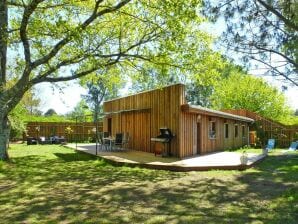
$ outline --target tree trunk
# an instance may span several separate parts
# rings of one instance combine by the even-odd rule
[[[0,160],[8,160],[8,151],[7,153],[9,139],[10,129],[9,123],[8,121],[8,117],[0,114]]]

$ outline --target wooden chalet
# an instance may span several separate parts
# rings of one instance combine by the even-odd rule
[[[162,88],[148,91],[104,102],[103,106],[105,115],[103,123],[103,130],[110,133],[111,137],[118,133],[128,133],[130,137],[128,148],[153,153],[161,150],[165,151],[167,146],[170,155],[181,158],[200,154],[204,154],[227,149],[239,147],[249,144],[249,126],[254,120],[246,117],[187,104],[185,96],[185,86],[182,84],[176,84]],[[150,139],[160,135],[160,128],[169,128],[174,136],[169,144],[161,144]]]

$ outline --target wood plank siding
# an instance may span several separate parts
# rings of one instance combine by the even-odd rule
[[[103,103],[104,112],[106,115],[103,122],[103,131],[109,131],[108,123],[111,122],[111,136],[119,132],[130,134],[129,148],[149,152],[154,152],[155,143],[150,141],[150,138],[158,136],[160,127],[169,127],[175,136],[171,142],[171,155],[182,158],[198,154],[204,154],[225,149],[239,147],[248,143],[248,124],[253,119],[246,118],[208,109],[191,107],[186,103],[185,92],[185,86],[181,84],[176,84],[170,86],[108,101]],[[214,128],[216,132],[214,139],[210,137],[210,123],[215,121]],[[225,124],[227,123],[229,127],[229,136],[225,138]],[[238,126],[238,135],[235,137],[235,125]],[[242,137],[242,126],[246,134]]]
[[[224,118],[212,115],[204,115],[199,113],[182,112],[181,119],[181,142],[180,146],[182,155],[180,156],[183,157],[199,154],[205,154],[221,150],[237,148],[242,146],[248,144],[248,123],[243,121],[236,120]],[[210,129],[211,122],[215,122],[215,129],[216,131],[214,139],[210,137]],[[228,126],[228,135],[226,139],[225,132],[225,124],[229,125]],[[238,128],[238,133],[236,137],[235,133],[235,126],[239,127]],[[198,138],[200,138],[199,145],[198,142]],[[241,129],[244,128],[244,131]]]
[[[159,129],[162,127],[170,128],[172,132],[175,136],[171,142],[171,151],[174,156],[179,156],[179,145],[178,140],[179,126],[180,106],[185,103],[184,98],[180,97],[184,90],[184,85],[180,84],[179,84],[155,90],[145,92],[105,102],[104,105],[104,113],[107,114],[104,120],[103,131],[108,131],[108,119],[112,119],[112,126],[111,135],[114,135],[118,132],[126,132],[130,135],[129,147],[133,149],[148,152],[154,152],[154,144],[156,143],[150,141],[151,137],[155,137],[159,135]]]

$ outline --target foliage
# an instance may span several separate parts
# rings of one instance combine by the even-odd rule
[[[275,88],[266,83],[262,78],[258,78],[250,75],[245,75],[241,73],[234,72],[227,78],[216,84],[214,92],[211,98],[213,107],[216,109],[246,109],[257,113],[265,117],[272,119],[278,119],[288,115],[290,111],[289,107],[287,106],[285,96]]]
[[[89,76],[83,79],[81,79],[81,85],[88,89],[88,93],[86,95],[82,95],[82,97],[86,102],[91,110],[93,114],[93,121],[95,122],[100,118],[100,114],[102,111],[101,105],[103,101],[104,100],[108,100],[108,99],[117,97],[119,93],[119,88],[120,90],[124,83],[121,79],[121,76],[118,72],[117,74],[115,69],[111,70],[109,70],[104,73],[99,75],[97,74],[94,76],[89,75]]]
[[[38,108],[40,104],[40,100],[35,94],[34,90],[31,90],[26,92],[22,99],[17,106],[13,109],[9,115],[10,127],[10,139],[19,138],[21,138],[26,129],[26,125],[25,124],[27,115],[31,114],[30,115],[39,113]],[[9,84],[12,85],[13,81]]]
[[[239,0],[228,0],[222,1],[204,0],[205,6],[204,14],[209,17],[212,21],[219,21],[221,24],[224,17],[226,24],[226,30],[221,36],[220,44],[225,46],[227,50],[227,55],[237,59],[241,54],[243,60],[248,66],[255,65],[260,72],[263,68],[263,75],[271,74],[274,77],[282,78],[294,85],[298,86],[298,78],[297,74],[298,64],[298,14],[297,16],[298,5],[296,1],[280,0]]]
[[[60,115],[45,116],[35,115],[25,115],[24,117],[24,121],[27,122],[75,122],[75,120],[71,119],[68,117]]]
[[[26,129],[25,120],[26,109],[20,104],[18,105],[17,105],[11,113],[10,112],[9,119],[11,128],[10,135],[10,139],[19,138],[21,138]]]
[[[206,55],[204,62],[200,63],[198,67],[197,73],[189,77],[189,81],[187,82],[186,97],[187,101],[192,104],[207,107],[211,107],[211,103],[210,98],[214,92],[214,88],[215,84],[226,78],[233,72],[243,72],[243,68],[239,66],[234,64],[228,60],[217,53]]]
[[[66,114],[66,118],[75,121],[84,122],[88,121],[92,121],[92,117],[90,115],[92,114],[86,103],[86,102],[83,98],[74,108],[70,113]]]
[[[293,224],[297,223],[297,209],[298,197],[297,192],[298,152],[289,154],[278,151],[269,154],[267,158],[253,168],[245,171],[236,171],[173,172],[118,166],[114,166],[91,155],[75,151],[56,145],[30,146],[23,145],[12,145],[9,151],[11,155],[11,162],[7,163],[0,162],[0,184],[1,188],[0,201],[1,222],[6,223],[144,223],[176,223],[281,223]]]
[[[44,116],[50,116],[57,115],[56,111],[55,110],[51,108],[52,109],[48,109],[44,114]]]
[[[24,95],[21,101],[21,103],[24,107],[26,109],[26,113],[31,115],[35,114],[36,115],[41,115],[41,111],[38,109],[41,103],[41,99],[39,98],[34,90],[28,90]]]
[[[289,115],[288,116],[284,116],[280,118],[279,119],[278,121],[283,124],[288,125],[298,125],[298,118],[297,116]]]

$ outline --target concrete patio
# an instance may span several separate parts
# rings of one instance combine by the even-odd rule
[[[119,151],[108,151],[98,150],[97,155],[102,158],[111,162],[118,165],[136,166],[153,169],[177,171],[202,171],[218,169],[223,170],[243,170],[252,167],[254,163],[255,163],[265,158],[267,156],[262,154],[248,153],[248,161],[246,165],[241,164],[240,159],[241,153],[235,152],[221,152],[204,155],[200,155],[188,158],[181,159],[172,157],[166,157],[156,156],[152,153],[148,153],[140,151],[131,150]],[[87,153],[96,155],[96,148],[95,144],[77,144],[77,150]],[[69,144],[66,146],[71,148],[76,149],[76,144]]]

